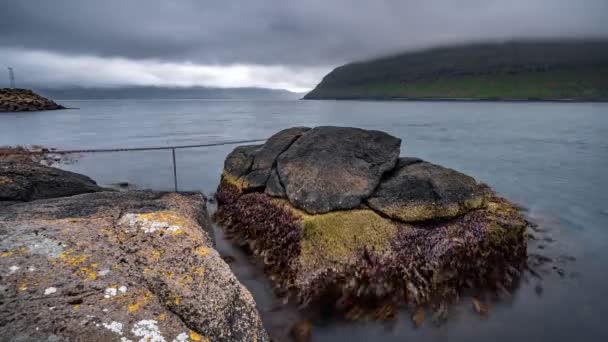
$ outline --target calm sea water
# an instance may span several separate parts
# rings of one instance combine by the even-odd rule
[[[555,265],[564,270],[563,276],[551,271],[540,280],[533,278],[523,284],[510,300],[492,304],[489,318],[483,319],[472,313],[470,301],[451,308],[448,323],[439,326],[429,323],[415,330],[405,313],[391,324],[368,322],[316,325],[313,329],[314,341],[402,341],[409,339],[424,341],[608,341],[608,325],[604,322],[608,316],[608,104],[431,102],[271,101],[126,100],[122,101],[60,101],[76,110],[24,113],[0,113],[0,145],[37,144],[59,148],[139,147],[203,143],[230,140],[265,138],[280,129],[293,126],[343,125],[386,131],[403,139],[402,156],[415,156],[459,170],[489,184],[502,195],[526,208],[528,217],[540,225],[554,241],[530,243],[529,252],[555,257],[574,256],[576,261],[558,261]],[[82,154],[77,163],[63,167],[86,174],[103,184],[128,181],[143,189],[171,190],[173,186],[171,155],[168,151]],[[224,158],[234,146],[178,150],[177,163],[180,190],[202,190],[209,195],[217,186]],[[267,325],[273,334],[280,335],[285,329],[285,321],[298,318],[287,310],[274,310],[275,304],[262,275],[254,268],[238,262],[232,266],[241,279],[253,292]],[[218,248],[222,252],[239,253],[219,237]],[[537,293],[536,286],[542,286],[542,293]]]

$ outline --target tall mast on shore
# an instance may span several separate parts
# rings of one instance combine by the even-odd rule
[[[9,76],[10,84],[10,88],[15,88],[15,81],[14,72],[12,67],[8,67]]]

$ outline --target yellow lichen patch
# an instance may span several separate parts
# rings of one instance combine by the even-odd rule
[[[95,280],[97,276],[90,268],[86,267],[80,267],[72,273],[72,276],[77,277],[81,277],[84,282],[89,281]]]
[[[9,252],[3,252],[1,253],[1,257],[7,257],[11,255],[12,254],[9,250]]]
[[[186,286],[192,284],[194,280],[193,277],[187,274],[186,274],[179,276],[179,285],[182,286]]]
[[[81,307],[79,305],[75,305],[71,307],[75,310],[77,310]]]
[[[128,311],[130,312],[134,312],[139,310],[140,306],[140,302],[135,302],[135,303],[128,305]]]
[[[346,211],[339,211],[316,215],[301,214],[302,222],[301,262],[303,266],[311,266],[347,262],[364,248],[380,253],[388,249],[390,239],[395,236],[398,228],[393,222],[368,209],[357,209]]]
[[[23,291],[27,289],[27,283],[24,282],[20,284],[18,288],[19,291]]]
[[[418,202],[414,202],[406,204],[400,204],[383,206],[380,210],[386,215],[400,221],[407,222],[419,222],[434,219],[450,219],[465,214],[470,211],[479,208],[483,205],[484,201],[483,195],[479,195],[466,200],[462,202],[442,204],[438,203]]]
[[[209,252],[209,251],[206,247],[202,246],[197,248],[196,247],[195,251],[194,251],[196,255],[203,256],[207,255]]]
[[[234,176],[224,171],[221,176],[221,183],[223,183],[226,185],[231,185],[237,188],[238,191],[242,191],[243,188],[247,186],[247,184],[244,180]]]
[[[154,250],[151,252],[150,259],[153,261],[158,261],[161,257],[164,252],[163,250]]]
[[[166,315],[164,313],[160,313],[162,314],[159,314],[157,319],[160,321],[165,321],[166,319]]]
[[[189,336],[190,340],[195,341],[202,341],[202,339],[201,335],[200,335],[195,332],[191,330],[190,329]],[[208,340],[207,338],[206,340]]]

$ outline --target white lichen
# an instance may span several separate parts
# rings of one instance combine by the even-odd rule
[[[57,289],[54,287],[50,287],[46,289],[45,288],[44,295],[49,295],[57,292]]]
[[[173,341],[174,342],[185,342],[189,341],[189,335],[187,333],[183,332],[184,333],[180,333]]]
[[[103,276],[108,275],[106,274],[110,273],[110,270],[109,269],[105,269],[100,271],[99,270],[98,275]]]
[[[163,336],[162,336],[155,320],[141,320],[135,324],[131,331],[136,337],[141,337],[140,341],[155,342],[164,342],[166,341]]]
[[[122,293],[126,293],[127,291],[127,287],[125,286],[121,286],[117,289]]]
[[[37,269],[35,267],[31,266],[28,268],[29,273],[30,272],[33,272]]]
[[[109,287],[111,288],[106,288],[104,294],[104,298],[108,298],[116,296],[117,292],[117,289],[113,287]]]
[[[137,229],[137,228],[141,229],[145,233],[153,233],[162,229],[165,229],[170,232],[174,232],[179,231],[180,227],[176,225],[171,225],[167,222],[161,221],[157,221],[146,218],[143,218],[136,214],[130,213],[125,214],[120,221],[121,224],[127,225],[131,228]]]
[[[20,267],[15,265],[14,265],[10,267],[9,266],[9,270],[8,275],[10,275],[16,272],[16,271],[20,269]]]
[[[122,330],[123,328],[123,324],[119,322],[113,321],[110,323],[102,323],[103,326],[107,329],[119,335],[121,335],[123,334]]]

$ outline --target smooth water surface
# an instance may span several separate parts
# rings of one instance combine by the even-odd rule
[[[76,110],[24,113],[0,113],[0,145],[39,144],[60,149],[163,146],[264,138],[283,128],[297,126],[340,125],[387,131],[403,140],[401,152],[402,156],[416,156],[469,174],[490,185],[502,195],[528,209],[527,213],[555,242],[530,243],[529,252],[554,257],[573,256],[577,261],[557,263],[565,272],[563,276],[551,271],[540,280],[533,278],[523,284],[510,300],[492,305],[489,317],[484,320],[473,314],[469,301],[451,308],[449,321],[439,327],[427,321],[423,327],[415,330],[405,314],[391,324],[365,322],[318,325],[313,328],[313,341],[402,341],[409,339],[424,341],[608,341],[608,272],[608,104],[558,103],[422,102],[282,101],[123,100],[119,101],[61,101],[64,105],[81,108]],[[81,154],[77,163],[63,167],[86,174],[104,185],[127,181],[141,188],[173,190],[171,151],[94,154]],[[177,154],[179,190],[201,190],[210,195],[216,189],[224,159],[234,146],[179,150]],[[253,268],[237,263],[232,266],[243,282],[253,293],[271,333],[284,328],[276,327],[277,315],[290,316],[274,310],[276,306],[262,275]],[[231,250],[224,240],[217,243],[220,252]]]

